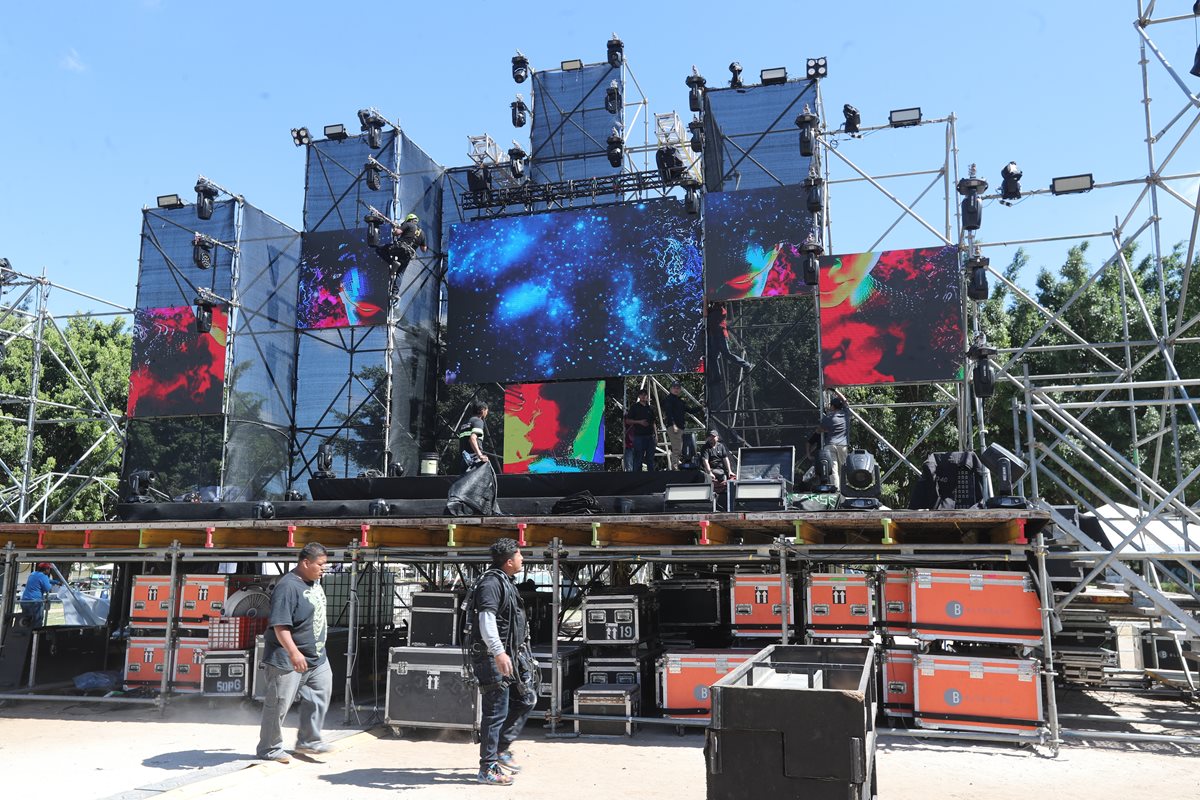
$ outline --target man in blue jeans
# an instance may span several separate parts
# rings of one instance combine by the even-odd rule
[[[649,389],[643,388],[638,391],[636,401],[628,410],[625,416],[626,423],[632,433],[633,451],[633,460],[632,471],[641,473],[643,463],[649,472],[654,472],[655,435],[657,430],[655,413],[649,402]]]
[[[52,565],[47,562],[41,562],[36,565],[35,570],[30,574],[20,598],[21,612],[31,628],[40,628],[44,624],[46,605],[46,596],[52,592],[54,583],[49,577],[52,571]]]
[[[326,600],[320,581],[328,559],[326,547],[312,541],[300,551],[297,566],[277,582],[272,593],[269,626],[265,634],[264,660],[266,672],[266,685],[257,754],[259,758],[287,764],[291,758],[283,746],[282,729],[283,720],[298,694],[300,699],[298,740],[295,753],[321,754],[330,752],[331,748],[322,738],[322,727],[332,694],[332,675],[325,649],[327,630]]]
[[[522,570],[523,556],[516,541],[510,538],[499,538],[489,547],[491,566],[476,584],[471,597],[471,652],[472,668],[480,686],[481,700],[480,763],[478,782],[490,785],[511,785],[520,766],[510,748],[519,735],[537,699],[533,686],[533,663],[526,646],[527,626],[523,605],[513,578]]]

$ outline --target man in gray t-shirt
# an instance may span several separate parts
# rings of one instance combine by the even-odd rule
[[[281,578],[272,593],[269,627],[264,638],[264,661],[266,673],[266,685],[257,756],[262,759],[288,763],[291,759],[283,746],[282,731],[283,720],[298,694],[300,699],[298,740],[295,752],[311,754],[327,753],[332,748],[322,740],[321,728],[332,694],[332,674],[325,651],[327,627],[326,600],[320,581],[328,558],[326,547],[312,541],[301,550],[296,568]]]

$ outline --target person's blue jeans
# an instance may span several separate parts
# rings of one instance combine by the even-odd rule
[[[638,472],[642,471],[642,464],[645,463],[649,472],[655,472],[654,461],[655,440],[654,436],[633,436],[633,471]]]
[[[537,697],[530,688],[532,681],[532,675],[523,672],[521,683],[502,681],[491,657],[471,660],[474,673],[480,684],[481,699],[480,746],[480,768],[485,770],[498,762],[499,754],[509,749],[520,734],[529,715],[537,701]]]
[[[266,664],[266,685],[257,753],[259,758],[272,759],[284,753],[282,733],[283,720],[298,694],[300,700],[297,747],[313,746],[322,743],[322,725],[332,697],[333,681],[331,668],[327,660],[319,666],[302,673],[290,669],[284,670],[270,664]]]
[[[43,626],[45,610],[45,604],[41,601],[21,601],[20,605],[23,614],[29,621],[30,628],[39,628]]]

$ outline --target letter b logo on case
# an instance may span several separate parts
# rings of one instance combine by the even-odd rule
[[[964,607],[959,601],[950,601],[946,606],[945,610],[947,615],[952,618],[958,618],[962,616],[964,612]]]
[[[961,703],[963,698],[961,692],[955,689],[947,689],[944,694],[944,699],[947,704],[951,706],[956,706]]]

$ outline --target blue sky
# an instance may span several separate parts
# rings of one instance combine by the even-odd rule
[[[821,86],[830,120],[838,125],[842,102],[859,107],[865,125],[883,123],[889,109],[920,105],[928,118],[955,114],[961,172],[973,161],[996,189],[1001,166],[1014,158],[1024,170],[1026,188],[1047,186],[1052,176],[1092,172],[1100,182],[1145,176],[1146,156],[1135,2],[867,2],[832,4],[789,2],[654,4],[444,2],[397,7],[387,3],[66,1],[53,4],[9,4],[0,19],[0,252],[19,270],[130,306],[135,296],[141,208],[169,191],[189,197],[200,172],[296,228],[301,224],[304,154],[290,142],[289,128],[343,122],[355,130],[355,110],[376,105],[446,167],[464,164],[468,134],[487,132],[503,145],[530,129],[512,129],[508,105],[518,89],[509,75],[509,59],[518,47],[537,65],[553,67],[566,58],[603,61],[605,40],[616,30],[652,112],[687,109],[685,78],[693,64],[715,85],[725,84],[732,59],[755,78],[761,68],[784,65],[796,76],[809,56],[827,55],[831,73]],[[1084,196],[1030,198],[1013,208],[988,206],[980,236],[987,241],[1104,231],[1129,212],[1137,188],[1094,192]],[[942,160],[944,129],[888,131],[843,146],[842,152],[872,174],[936,168]],[[865,250],[893,220],[895,208],[860,186],[832,196],[835,251]],[[1197,46],[1196,24],[1190,20],[1151,27],[1151,35],[1190,86],[1200,90],[1200,80],[1186,75]],[[1156,131],[1182,108],[1184,96],[1156,64],[1150,65]],[[1161,208],[1167,243],[1186,239],[1192,218],[1173,200]],[[930,246],[936,241],[913,223],[903,223],[886,239],[886,247]],[[1032,248],[1035,264],[1059,265],[1068,243]],[[907,200],[924,188],[928,178],[899,180],[888,187]],[[51,304],[58,313],[96,305],[57,293]],[[1158,15],[1191,13],[1191,2],[1159,2]],[[1177,155],[1179,172],[1198,168],[1194,147]],[[940,220],[940,199],[917,208]],[[992,264],[1008,261],[1012,250],[994,249]],[[1197,181],[1180,182],[1180,191],[1195,198]],[[1094,260],[1112,248],[1097,242]]]

